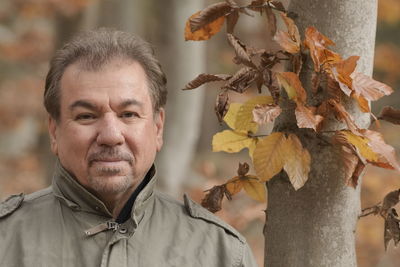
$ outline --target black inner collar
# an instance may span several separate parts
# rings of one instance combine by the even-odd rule
[[[149,182],[153,176],[154,172],[153,170],[154,166],[153,165],[144,178],[134,191],[128,200],[125,204],[115,221],[120,224],[124,223],[125,222],[130,218],[134,202],[139,194],[146,186]]]

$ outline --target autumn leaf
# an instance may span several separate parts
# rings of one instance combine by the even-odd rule
[[[221,210],[221,206],[224,194],[225,194],[226,189],[224,185],[220,186],[215,186],[209,190],[207,194],[202,201],[201,204],[203,207],[214,213],[220,210]]]
[[[272,104],[265,104],[263,105],[256,105],[253,110],[253,119],[257,124],[261,125],[273,122],[275,118],[279,116],[282,110],[281,109],[278,105]]]
[[[354,134],[350,131],[345,130],[341,131],[335,132],[334,141],[342,144],[354,150],[360,158],[368,161],[369,162],[377,162],[379,157],[378,156],[372,149],[369,145],[369,141],[368,138]]]
[[[306,29],[305,34],[305,39],[304,44],[310,51],[310,55],[314,64],[314,69],[316,72],[320,72],[322,66],[327,63],[332,63],[341,61],[340,55],[328,49],[327,46],[335,45],[334,42],[324,35],[319,32],[316,28],[311,26]]]
[[[333,64],[332,63],[330,69],[332,72],[333,78],[338,82],[341,90],[348,96],[350,96],[353,90],[352,86],[353,82],[351,75],[354,71],[356,67],[359,56],[352,56],[347,59]]]
[[[274,39],[283,49],[289,53],[293,54],[297,54],[300,50],[300,35],[297,27],[292,19],[288,17],[285,13],[281,12],[279,12],[281,16],[281,17],[285,23],[288,31],[286,32],[279,30],[275,33]]]
[[[301,143],[297,136],[293,134],[289,134],[287,141],[286,149],[285,154],[285,161],[284,168],[295,190],[297,190],[303,186],[308,179],[308,175],[310,171],[310,167],[311,157],[307,149],[303,148]]]
[[[233,75],[222,88],[223,89],[227,89],[235,91],[239,93],[243,93],[251,84],[251,83],[255,81],[257,77],[258,71],[252,68],[247,67],[243,67],[245,68],[242,68]]]
[[[228,14],[231,10],[231,7],[229,3],[224,2],[220,2],[211,5],[202,10],[194,15],[189,19],[190,29],[193,33],[203,28],[207,25],[220,18],[224,18],[224,16]]]
[[[274,36],[276,33],[277,29],[277,25],[276,17],[271,8],[267,7],[265,7],[264,10],[267,18],[268,26],[269,31],[271,36]]]
[[[297,124],[299,128],[310,128],[315,130],[313,131],[317,131],[317,128],[323,119],[323,117],[319,115],[316,115],[314,111],[309,108],[305,106],[300,102],[298,102],[295,110],[295,114],[297,122]]]
[[[233,35],[228,33],[227,36],[229,43],[234,49],[236,54],[236,58],[240,61],[239,62],[244,64],[250,67],[255,68],[257,68],[256,67],[253,62],[252,62],[249,54],[248,54],[246,46],[236,37]]]
[[[345,122],[349,130],[356,135],[359,134],[359,129],[357,125],[355,123],[353,118],[346,110],[343,106],[343,105],[337,102],[333,99],[331,99],[327,102],[329,105],[333,110],[335,114],[336,118],[337,118],[342,121]]]
[[[364,74],[355,72],[351,76],[353,81],[352,85],[356,96],[362,96],[366,99],[370,101],[375,101],[386,95],[391,95],[389,94],[393,93],[393,89],[387,85],[383,83],[379,82]]]
[[[398,217],[397,213],[395,209],[391,209],[391,211],[385,219],[384,234],[384,242],[385,250],[387,250],[387,246],[389,242],[393,239],[395,247],[400,241],[400,221]]]
[[[356,188],[356,187],[358,183],[358,175],[354,175],[358,164],[360,163],[363,165],[356,153],[351,149],[345,146],[341,146],[340,149],[340,154],[343,164],[345,183],[349,186]]]
[[[380,120],[384,120],[390,122],[394,124],[400,125],[400,110],[394,108],[389,106],[387,106],[383,108],[378,118]]]
[[[256,105],[260,105],[271,104],[273,103],[273,100],[271,96],[267,96],[263,95],[261,96],[257,96],[250,99],[243,104],[238,111],[235,123],[235,127],[233,128],[237,131],[246,133],[249,132],[255,133],[257,131],[258,127],[257,122],[256,124],[253,120],[253,109],[254,109]]]
[[[385,143],[385,142],[381,133],[370,130],[362,130],[362,134],[368,139],[368,144],[375,153],[379,155],[379,159],[371,162],[373,164],[383,168],[394,169],[400,172],[400,167],[397,161],[395,151],[393,147]]]
[[[232,195],[234,195],[240,192],[243,188],[243,184],[239,177],[240,176],[236,176],[227,181],[225,185],[228,192]]]
[[[288,95],[289,99],[303,103],[305,103],[307,95],[303,87],[299,78],[295,73],[291,72],[280,72],[282,73],[277,73],[277,77],[280,84],[285,90]]]
[[[385,197],[384,197],[381,209],[381,216],[382,214],[385,218],[386,217],[390,209],[392,208],[399,203],[400,199],[400,189],[389,192]]]
[[[259,141],[253,154],[253,162],[257,175],[261,181],[265,182],[281,171],[285,163],[285,159],[288,155],[285,155],[287,140],[284,134],[280,132],[275,132],[264,138]]]
[[[266,202],[266,190],[265,185],[264,183],[259,181],[259,179],[255,176],[248,175],[240,178],[244,189],[247,194],[248,195],[255,200],[262,202]]]
[[[227,15],[227,33],[233,34],[234,30],[235,27],[238,21],[239,17],[239,11],[237,10],[235,10],[233,11]]]
[[[229,5],[223,3],[225,5],[218,5],[222,3],[216,3],[217,7],[222,7],[221,11],[224,11],[221,13],[218,8],[214,9],[209,7],[202,11],[200,11],[192,15],[187,21],[185,27],[185,41],[191,40],[196,41],[207,40],[220,31],[224,23],[225,19],[225,13],[226,9],[230,10]],[[209,12],[210,11],[216,11],[218,12]]]
[[[245,134],[238,133],[230,130],[225,130],[223,131],[218,133],[213,136],[212,144],[213,150],[214,152],[223,151],[230,153],[233,153],[238,152],[245,148],[247,148],[251,146],[253,142],[256,142],[256,138],[251,138],[249,137]]]
[[[226,123],[231,129],[235,129],[235,125],[238,112],[240,108],[243,104],[239,103],[230,103],[228,110],[223,119]]]
[[[203,74],[205,73],[198,75],[195,79],[186,84],[184,89],[182,90],[187,90],[196,88],[204,84],[209,82],[220,81],[225,81],[229,80],[232,76],[231,75],[221,74]]]
[[[224,91],[223,91],[219,94],[218,94],[215,106],[215,111],[219,122],[223,122],[222,121],[228,109],[229,97],[228,92]]]

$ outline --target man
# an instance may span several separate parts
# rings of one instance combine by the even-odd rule
[[[44,103],[49,115],[49,130],[52,151],[58,159],[52,186],[48,188],[26,196],[22,195],[13,196],[0,205],[0,266],[8,267],[41,266],[69,266],[73,267],[110,266],[256,266],[245,240],[232,228],[186,197],[184,205],[154,190],[155,168],[153,164],[156,154],[162,147],[162,136],[165,113],[163,108],[166,101],[166,79],[149,45],[139,38],[126,33],[102,29],[78,36],[56,53],[50,64],[44,96]]]

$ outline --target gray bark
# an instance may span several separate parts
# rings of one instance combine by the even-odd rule
[[[323,266],[356,266],[355,243],[355,233],[357,218],[360,211],[360,186],[354,189],[345,185],[341,160],[334,151],[332,147],[315,136],[312,131],[296,129],[294,125],[293,114],[285,114],[280,117],[275,126],[275,130],[283,131],[290,130],[298,134],[304,146],[309,150],[312,157],[311,171],[309,175],[309,179],[303,188],[295,191],[289,182],[286,174],[281,173],[268,182],[268,215],[265,231],[265,266],[272,267],[289,266],[293,267],[300,266],[318,267]],[[333,49],[341,54],[345,58],[352,55],[359,55],[358,70],[368,75],[372,75],[372,69],[376,24],[377,0],[340,0],[334,1],[322,0],[292,0],[288,10],[296,12],[299,16],[296,22],[301,33],[308,26],[314,26],[321,32],[333,40],[337,44]],[[355,102],[347,101],[346,106],[360,127],[367,127],[369,123],[369,116],[358,111]],[[325,130],[334,130],[343,128],[344,126],[332,120]],[[304,87],[309,87],[309,80],[305,79],[306,73],[301,74]]]
[[[187,19],[194,12],[203,8],[203,2],[195,0],[185,1],[174,0],[162,4],[157,2],[159,10],[157,16],[157,45],[162,63],[168,78],[168,100],[166,110],[166,127],[164,133],[164,146],[157,158],[157,167],[160,185],[163,190],[174,196],[178,195],[182,189],[182,185],[184,179],[190,179],[190,165],[194,155],[200,132],[200,125],[204,99],[204,88],[197,89],[186,93],[181,90],[186,83],[204,71],[205,65],[205,44],[201,42],[184,42],[184,26]]]

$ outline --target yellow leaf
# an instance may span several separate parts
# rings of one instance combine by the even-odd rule
[[[239,103],[231,103],[226,114],[223,119],[230,128],[235,129],[235,126],[236,118],[240,108],[243,104]]]
[[[248,147],[249,156],[252,160],[253,158],[254,151],[257,145],[258,139],[257,137],[255,140],[254,138],[254,142]]]
[[[227,181],[226,186],[226,188],[231,195],[233,195],[239,193],[243,187],[243,184],[239,176],[236,176]]]
[[[257,177],[248,175],[239,179],[241,180],[244,189],[247,194],[254,199],[261,202],[265,202],[266,200],[266,190],[265,185],[264,183],[259,181]]]
[[[267,181],[282,170],[285,162],[285,148],[287,139],[283,133],[279,132],[275,132],[264,138],[260,140],[257,144],[253,154],[253,162],[257,175],[261,181]]]
[[[251,138],[249,137],[245,134],[238,133],[230,130],[225,130],[223,131],[218,133],[213,136],[212,146],[214,152],[223,151],[230,153],[233,153],[238,152],[244,148],[249,147],[251,146],[254,141],[255,143],[255,138]]]
[[[337,132],[335,138],[341,143],[346,145],[346,143],[340,140],[346,139],[344,140],[347,141],[347,145],[350,144],[354,147],[355,147],[357,154],[368,161],[377,162],[379,158],[378,156],[371,148],[368,144],[369,140],[367,138],[357,135],[356,135],[350,131],[344,130],[342,131]]]
[[[243,104],[240,108],[237,114],[234,129],[237,131],[246,133],[249,132],[255,133],[258,129],[258,125],[253,120],[253,109],[254,109],[256,105],[260,105],[271,104],[273,103],[273,98],[270,96],[257,96],[253,98],[252,98]]]
[[[303,186],[308,179],[308,175],[310,171],[310,167],[311,157],[308,151],[302,145],[300,141],[296,135],[290,134],[287,139],[287,143],[285,157],[285,162],[284,169],[288,175],[290,181],[295,189],[296,191]]]

